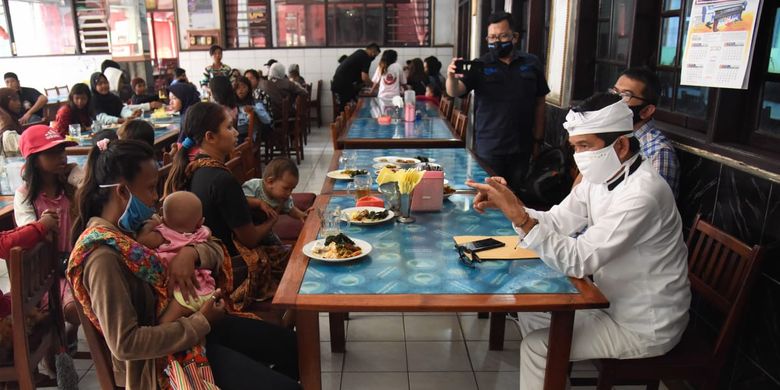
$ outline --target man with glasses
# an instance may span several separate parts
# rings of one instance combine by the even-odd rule
[[[670,186],[675,197],[677,197],[679,181],[679,164],[673,145],[656,126],[653,118],[659,98],[660,83],[655,73],[647,69],[641,68],[630,68],[623,71],[613,87],[608,92],[621,96],[633,112],[634,136],[638,139],[643,157],[649,160],[655,169]]]
[[[456,74],[455,58],[449,65],[446,83],[447,93],[451,96],[462,96],[474,89],[474,110],[475,152],[497,175],[507,178],[512,189],[521,189],[531,155],[536,156],[544,140],[545,96],[550,91],[545,79],[543,66],[536,56],[516,50],[520,35],[513,29],[512,15],[503,11],[490,15],[486,40],[490,51],[476,61],[482,62],[482,67],[464,74]]]

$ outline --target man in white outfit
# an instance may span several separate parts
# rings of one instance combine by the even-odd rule
[[[687,325],[691,295],[687,271],[687,251],[683,238],[681,221],[671,189],[649,162],[642,160],[638,142],[633,137],[632,111],[617,95],[597,94],[569,112],[563,125],[569,133],[569,141],[575,151],[574,158],[585,179],[560,204],[545,213],[526,208],[499,177],[487,178],[485,184],[469,182],[479,192],[474,201],[474,208],[480,212],[489,207],[499,208],[513,224],[522,246],[536,251],[547,265],[571,277],[582,278],[592,275],[594,282],[610,302],[609,309],[577,311],[575,315],[570,360],[575,361],[600,358],[630,359],[661,355],[672,349],[679,341]],[[550,316],[545,313],[518,313],[522,337],[520,364],[520,389],[537,390],[543,387]]]

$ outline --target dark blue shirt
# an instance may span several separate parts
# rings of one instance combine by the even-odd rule
[[[490,52],[478,59],[485,64],[481,73],[467,73],[462,80],[468,91],[474,90],[475,134],[476,138],[475,151],[478,156],[484,157],[503,156],[520,153],[530,153],[533,144],[532,131],[534,125],[536,100],[550,92],[545,78],[543,66],[536,56],[526,53],[515,51],[509,64],[500,61]]]

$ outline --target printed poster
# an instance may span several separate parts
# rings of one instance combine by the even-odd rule
[[[681,85],[741,89],[746,89],[749,75],[757,26],[760,15],[762,0],[695,0],[689,12],[690,17],[682,62]]]

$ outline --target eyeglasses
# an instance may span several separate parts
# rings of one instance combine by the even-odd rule
[[[608,89],[608,93],[619,96],[623,99],[624,103],[629,101],[633,98],[635,98],[645,102],[648,102],[648,100],[642,97],[634,95],[632,92],[628,91],[620,91],[613,87]]]
[[[515,33],[501,33],[503,34],[493,35],[489,35],[485,38],[488,43],[493,43],[498,41],[505,42],[509,41],[513,38]]]
[[[460,261],[466,266],[470,268],[476,268],[474,262],[482,263],[482,261],[475,252],[470,251],[465,247],[461,245],[455,245],[455,247],[458,252]],[[466,255],[471,254],[471,258]]]

